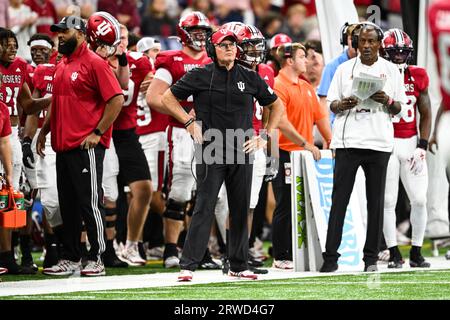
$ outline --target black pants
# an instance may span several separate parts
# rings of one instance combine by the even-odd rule
[[[336,152],[334,174],[334,182],[332,194],[332,203],[328,225],[326,245],[326,251],[323,255],[324,259],[330,261],[337,261],[340,255],[337,251],[341,243],[344,221],[347,208],[354,184],[357,171],[360,165],[365,172],[366,184],[367,210],[368,210],[366,240],[364,248],[364,262],[369,265],[377,263],[380,240],[382,236],[383,228],[384,195],[385,191],[386,175],[390,153],[364,149],[357,149],[349,148],[347,149],[337,149]]]
[[[290,156],[289,152],[279,149],[279,170],[277,175],[273,181],[272,184],[276,205],[274,212],[272,223],[273,256],[275,260],[292,260],[292,246],[291,213],[291,185],[285,183],[285,163],[290,163]]]
[[[85,224],[88,238],[91,248],[88,257],[89,260],[100,261],[101,254],[105,251],[106,245],[105,222],[105,215],[102,202],[103,198],[102,184],[103,164],[105,149],[103,146],[99,145],[95,148],[87,150],[82,150],[78,148],[65,152],[59,152],[56,156],[57,183],[59,203],[63,222],[63,259],[79,262],[81,258],[80,240],[82,228],[82,221]]]
[[[252,165],[248,164],[226,165],[211,165],[199,164],[196,166],[197,178],[197,196],[194,210],[184,246],[180,263],[180,268],[194,271],[202,260],[206,250],[214,217],[214,212],[218,194],[224,179],[227,191],[230,215],[230,228],[228,248],[229,252],[230,270],[237,272],[243,271],[248,269],[248,234],[247,219],[250,201],[250,196],[252,177]]]

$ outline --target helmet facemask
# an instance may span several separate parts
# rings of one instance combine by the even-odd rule
[[[256,39],[252,40],[243,41],[240,45],[242,50],[241,56],[239,60],[252,67],[259,64],[263,62],[265,56],[266,48],[264,39]]]
[[[201,51],[205,48],[207,36],[208,36],[208,31],[210,31],[206,28],[193,27],[195,28],[184,29],[187,34],[187,36],[188,40],[186,44],[191,48],[196,51]]]
[[[405,70],[410,63],[412,58],[413,49],[412,49],[408,47],[391,47],[385,49],[387,59],[398,66],[400,70],[401,71]]]

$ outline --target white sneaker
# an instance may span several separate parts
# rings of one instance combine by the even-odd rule
[[[278,269],[289,270],[293,269],[293,262],[289,260],[274,260],[273,263],[273,267]]]
[[[253,280],[257,280],[258,276],[254,273],[251,271],[247,270],[240,272],[235,272],[230,270],[228,273],[229,276],[232,277],[243,279]]]
[[[165,268],[174,268],[179,267],[179,265],[180,261],[178,257],[174,256],[170,256],[164,260],[164,264]]]
[[[81,275],[86,276],[102,276],[106,275],[104,264],[102,262],[92,261],[88,261],[86,266],[81,270]]]
[[[389,262],[390,256],[390,252],[387,248],[386,250],[382,251],[379,252],[378,257],[378,261],[387,262]]]
[[[161,260],[163,259],[164,247],[162,246],[160,247],[156,247],[149,249],[146,250],[147,261],[148,260]]]
[[[140,257],[137,247],[129,247],[124,249],[118,257],[121,260],[127,263],[131,266],[144,266],[146,263],[146,261]]]
[[[0,274],[8,273],[8,269],[3,267],[0,267]]]
[[[193,271],[187,270],[181,270],[178,276],[178,281],[183,282],[187,282],[192,281],[193,275]]]
[[[44,268],[43,270],[43,274],[50,275],[61,276],[65,276],[79,273],[81,269],[81,263],[79,262],[75,262],[68,260],[60,260],[57,264],[49,268]]]
[[[445,255],[445,258],[448,260],[450,260],[450,251],[449,249]]]

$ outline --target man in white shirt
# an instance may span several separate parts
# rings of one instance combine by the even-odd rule
[[[380,239],[382,234],[385,185],[387,168],[394,141],[392,115],[398,114],[407,101],[404,89],[403,80],[397,66],[378,56],[378,53],[384,33],[378,26],[368,22],[364,22],[354,29],[352,36],[353,47],[358,48],[359,56],[340,65],[332,81],[327,98],[331,111],[336,114],[333,130],[333,138],[331,144],[331,149],[335,149],[335,158],[334,181],[332,197],[332,203],[328,225],[326,252],[322,253],[325,260],[320,272],[332,272],[338,269],[337,261],[340,256],[337,251],[341,243],[343,226],[347,207],[353,187],[357,170],[361,165],[366,177],[366,192],[368,212],[367,232],[364,253],[365,271],[377,271],[376,263],[378,256]],[[359,99],[352,94],[352,88],[355,78],[364,75],[365,78],[372,76],[386,80],[383,88],[364,100]]]

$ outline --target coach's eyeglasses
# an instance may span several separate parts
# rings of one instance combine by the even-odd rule
[[[237,45],[236,42],[229,42],[227,43],[223,42],[219,44],[214,45],[217,47],[221,48],[223,50],[227,50],[229,48],[234,49],[232,48],[236,48]]]

